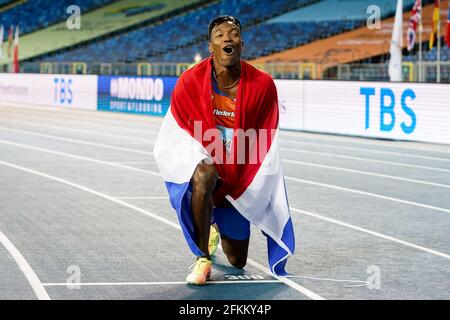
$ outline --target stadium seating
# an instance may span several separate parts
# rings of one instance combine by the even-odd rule
[[[367,17],[367,8],[371,5],[377,5],[381,10],[381,18],[389,17],[395,13],[396,5],[396,1],[388,0],[323,0],[321,1],[306,7],[296,10],[275,18],[268,21],[268,23],[303,22],[316,21],[334,21],[357,20],[365,20]],[[404,9],[410,9],[414,2],[414,0],[403,0]]]
[[[20,25],[20,33],[23,34],[31,32],[41,28],[45,28],[68,17],[67,9],[70,5],[74,4],[74,0],[61,0],[57,1],[49,0],[33,0],[31,1],[27,1],[0,13],[0,23],[4,25],[6,29],[11,25]],[[84,0],[75,3],[80,7],[81,12],[85,12],[115,1],[116,0]],[[7,37],[6,33],[3,40]]]
[[[259,24],[243,30],[244,44],[243,59],[252,59],[256,57],[267,55],[311,42],[326,36],[329,36],[349,30],[353,29],[363,23],[362,21],[341,21],[337,22],[324,21],[320,22],[284,23]],[[206,40],[194,45],[165,53],[165,54],[155,57],[155,61],[174,62],[192,61],[197,52],[203,57],[208,55]],[[244,46],[246,42],[249,46]]]
[[[437,60],[437,46],[434,46],[430,51],[428,48],[428,42],[425,42],[423,45],[422,60],[425,62],[432,62]],[[443,61],[450,61],[450,48],[449,48],[445,45],[443,41],[442,42],[442,43],[440,55],[440,60]],[[404,55],[403,60],[404,61],[415,62],[419,61],[419,56],[417,51],[415,52],[417,53]]]
[[[301,6],[314,2],[314,0],[280,0],[276,1],[264,0],[222,0],[186,14],[175,17],[160,24],[146,27],[102,41],[97,42],[78,49],[46,58],[44,61],[82,61],[129,62],[145,60],[154,60],[153,57],[169,52],[200,42],[205,43],[207,39],[207,26],[212,17],[223,14],[231,14],[239,17],[244,26],[250,26],[267,20],[274,16],[293,10]],[[190,57],[183,61],[191,61]]]
[[[181,13],[174,11],[171,16],[162,16],[159,21],[150,23],[143,20],[136,29],[129,28],[127,33],[115,32],[109,36],[103,36],[96,41],[66,48],[64,52],[53,53],[49,52],[46,56],[39,56],[38,62],[133,63],[137,62],[164,63],[191,63],[198,54],[203,58],[209,55],[207,48],[207,26],[211,18],[223,14],[229,14],[239,17],[243,26],[244,49],[242,58],[249,60],[266,56],[310,43],[361,27],[366,23],[368,6],[374,4],[381,7],[381,18],[392,17],[395,13],[395,1],[387,0],[262,0],[219,0],[188,7],[189,11]],[[160,8],[162,4],[155,2],[146,2],[146,6],[122,8],[121,14],[130,17]],[[90,0],[83,2],[84,8],[98,6],[115,0]],[[424,52],[424,61],[436,61],[436,49]],[[363,68],[358,72],[368,79],[379,77]],[[411,9],[415,0],[403,0],[405,13]],[[441,55],[441,61],[448,61],[450,54],[449,49],[443,48]],[[404,61],[417,61],[417,55],[404,55]],[[11,15],[13,11],[30,4],[26,2],[6,11]],[[424,5],[430,4],[434,0],[423,0]],[[33,4],[44,2],[44,0],[36,0]]]
[[[60,52],[64,49],[69,50],[79,47],[81,43],[87,44],[92,41],[99,41],[99,39],[111,38],[112,36],[142,27],[181,14],[188,9],[197,8],[210,0],[162,0],[115,0],[115,1],[94,10],[87,12],[82,12],[80,29],[74,30],[68,30],[66,20],[60,22],[24,35],[21,33],[19,56],[19,60],[40,59],[46,54]],[[0,67],[8,62],[4,55],[0,60]],[[27,20],[21,20],[20,26],[27,24]],[[122,48],[119,47],[118,55],[122,55]]]
[[[249,45],[244,49],[243,58],[248,60],[278,52],[354,29],[363,25],[367,18],[366,10],[369,5],[376,4],[381,8],[382,18],[395,15],[395,3],[390,0],[360,0],[356,2],[352,0],[322,0],[268,20],[264,23],[259,24],[244,29],[244,39]],[[154,58],[155,61],[168,62],[182,62],[191,61],[197,53],[204,57],[209,54],[205,43],[197,43],[173,51],[169,51]],[[415,0],[404,0],[405,10],[411,7]]]

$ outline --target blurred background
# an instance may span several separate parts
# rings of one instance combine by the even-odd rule
[[[278,79],[319,79],[373,81],[389,81],[390,48],[397,1],[387,0],[225,0],[215,1],[193,0],[62,0],[57,2],[49,0],[0,0],[0,34],[2,41],[0,63],[0,72],[158,76],[178,76],[185,70],[207,56],[208,22],[216,16],[224,14],[234,15],[242,21],[245,45],[243,58]],[[450,82],[450,44],[448,26],[448,0],[402,0],[402,37],[401,52],[402,82]]]

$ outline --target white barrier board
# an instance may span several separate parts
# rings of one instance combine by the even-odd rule
[[[93,75],[61,75],[27,74],[0,74],[0,101],[5,101],[32,104],[35,105],[60,106],[96,110],[97,108],[97,95],[98,89],[97,76]]]
[[[280,106],[280,128],[363,136],[403,140],[432,142],[450,144],[450,85],[446,84],[390,83],[374,82],[318,81],[288,80],[275,80],[278,90]],[[287,109],[286,116],[282,116],[283,108]]]

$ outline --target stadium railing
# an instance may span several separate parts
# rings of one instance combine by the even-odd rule
[[[270,74],[276,79],[308,79],[374,81],[389,81],[388,68],[388,63],[359,63],[324,66],[320,68],[317,64],[309,62],[267,62],[260,64],[252,64],[256,67]],[[119,63],[83,62],[40,62],[28,63],[19,70],[24,73],[65,74],[81,74],[147,76],[180,76],[182,72],[196,64],[191,62],[181,63],[151,63],[147,62],[133,63]],[[403,82],[436,82],[437,68],[437,62],[417,62],[406,61],[402,62],[403,70]],[[450,62],[440,62],[441,83],[450,83]],[[0,72],[10,72],[11,65],[0,66]],[[318,70],[325,70],[322,74],[318,74]],[[418,72],[421,67],[423,72]],[[422,79],[418,78],[422,73]]]

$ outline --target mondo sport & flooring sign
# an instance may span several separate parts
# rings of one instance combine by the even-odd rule
[[[177,79],[176,77],[143,77],[121,76],[98,76],[98,110],[134,113],[162,116],[165,115],[170,104],[170,98]]]

